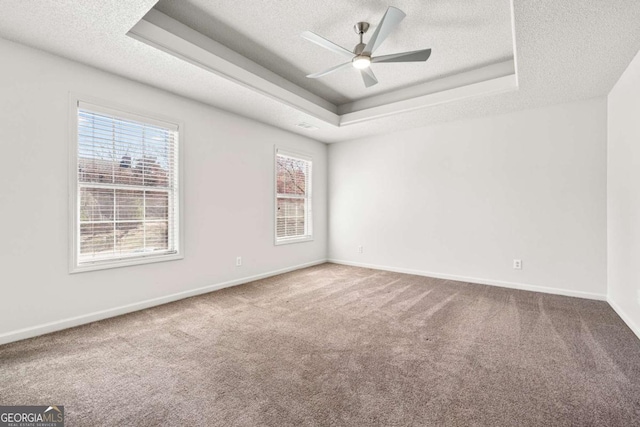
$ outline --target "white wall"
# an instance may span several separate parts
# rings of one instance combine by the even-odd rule
[[[329,181],[330,211],[329,258],[336,261],[456,279],[601,299],[606,296],[606,99],[598,99],[461,122],[450,123],[331,145],[329,149]],[[513,270],[511,261],[516,258],[523,260],[523,270]],[[363,254],[358,253],[358,245],[363,245]]]
[[[0,171],[0,343],[128,311],[221,284],[240,282],[252,277],[326,259],[327,255],[327,189],[331,197],[329,257],[338,261],[486,283],[598,298],[607,294],[606,150],[607,103],[600,99],[429,127],[331,145],[328,153],[324,144],[243,118],[168,93],[1,39],[0,57],[7,59],[0,68],[0,136],[4,163]],[[68,271],[68,109],[69,91],[175,118],[185,123],[185,260],[70,275]],[[610,298],[636,325],[640,323],[639,273],[633,262],[640,252],[639,197],[632,192],[638,185],[638,144],[631,144],[640,132],[637,117],[640,62],[637,58],[609,97],[609,214]],[[273,144],[310,152],[314,157],[314,242],[273,246]],[[512,258],[523,259],[523,270],[511,269]],[[234,262],[239,254],[245,265],[236,269]],[[329,161],[329,189],[326,184]]]
[[[609,95],[608,100],[608,277],[608,301],[640,338],[640,54],[638,54],[621,77]]]
[[[2,148],[2,166],[0,172],[0,343],[143,307],[141,302],[176,294],[325,259],[327,242],[326,193],[326,145],[312,140],[246,119],[137,83],[51,55],[0,39],[0,141]],[[126,105],[136,110],[155,112],[184,122],[184,176],[185,260],[68,275],[68,132],[70,91]],[[273,151],[274,143],[314,155],[314,241],[280,246],[273,245]],[[235,256],[242,256],[244,265],[235,268]]]

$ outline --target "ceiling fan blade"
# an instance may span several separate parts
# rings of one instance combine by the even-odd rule
[[[349,58],[353,58],[355,56],[354,53],[324,38],[310,31],[306,31],[301,34],[301,37],[318,45],[333,52],[337,53]]]
[[[371,58],[371,63],[390,62],[414,62],[425,61],[429,58],[431,53],[431,49],[425,49],[413,51],[394,54],[385,55]]]
[[[347,62],[333,67],[320,72],[319,72],[305,76],[311,78],[318,78],[334,72],[352,65],[352,63],[351,62]]]
[[[370,87],[378,83],[378,81],[375,76],[373,72],[370,68],[360,69],[362,77],[366,87]]]
[[[384,15],[364,50],[366,52],[373,53],[393,31],[404,18],[406,14],[397,8],[389,6]]]

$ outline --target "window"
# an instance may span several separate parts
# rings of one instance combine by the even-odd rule
[[[72,271],[81,271],[180,258],[180,246],[178,166],[178,125],[113,110],[82,102],[76,102],[76,141],[73,160],[72,200],[74,213]]]
[[[299,154],[276,149],[276,207],[275,244],[281,244],[312,240],[311,191],[311,181],[312,161],[310,157]]]

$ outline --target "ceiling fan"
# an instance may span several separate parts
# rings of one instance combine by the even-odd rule
[[[353,52],[334,43],[310,31],[306,31],[301,34],[303,38],[329,50],[349,58],[351,61],[314,74],[307,75],[308,78],[319,78],[350,66],[359,69],[366,87],[370,87],[379,83],[370,67],[371,63],[396,62],[425,62],[431,54],[431,49],[425,49],[373,57],[373,53],[393,31],[407,14],[394,7],[389,7],[367,44],[363,43],[363,36],[369,28],[369,22],[358,22],[354,27],[355,32],[359,35],[360,41],[355,47]]]

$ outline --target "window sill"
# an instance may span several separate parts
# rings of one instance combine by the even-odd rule
[[[292,244],[312,241],[314,240],[312,236],[307,236],[303,237],[285,239],[275,240],[274,244],[275,246]]]
[[[94,263],[87,263],[85,264],[72,266],[69,272],[72,274],[100,270],[147,264],[184,259],[184,255],[179,253],[178,254],[158,255],[127,259],[113,260],[98,261]]]

